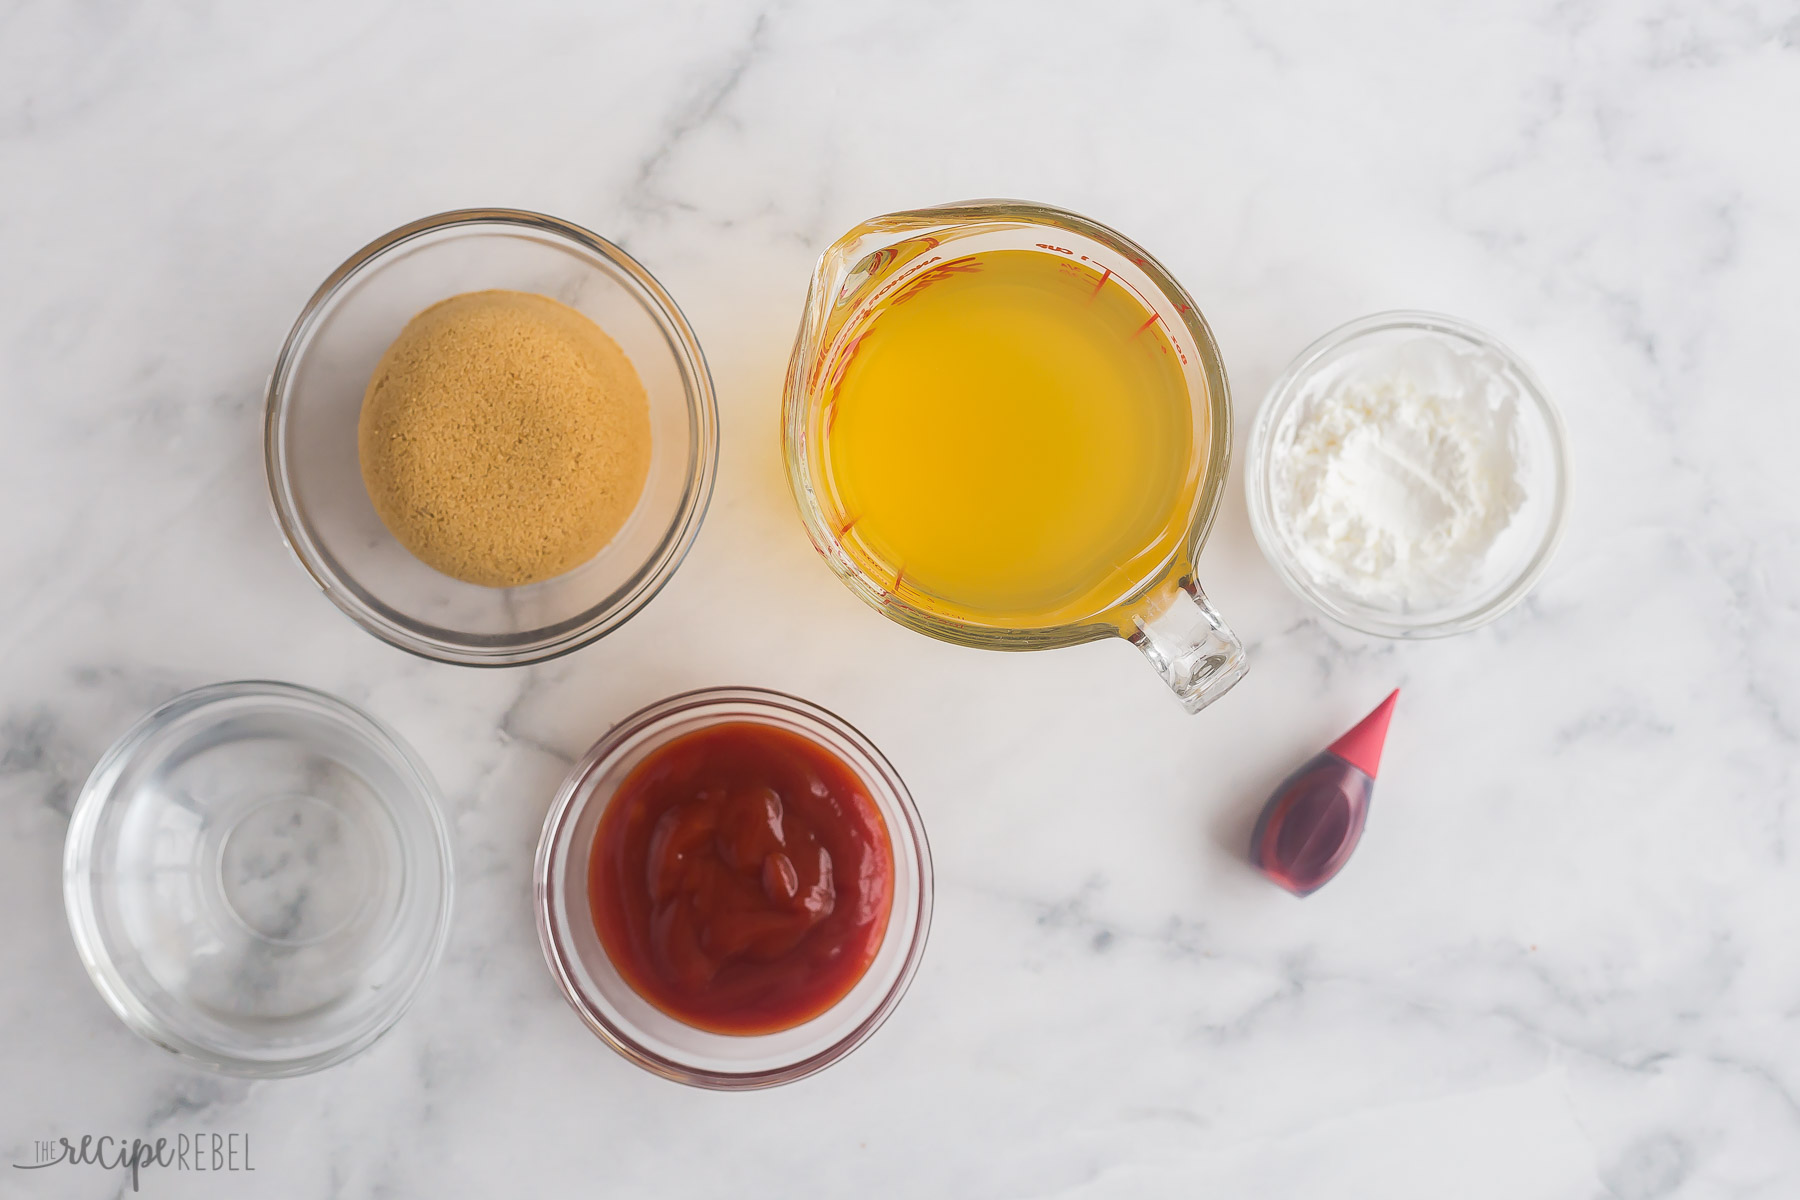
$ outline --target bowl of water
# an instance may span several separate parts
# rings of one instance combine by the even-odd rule
[[[212,685],[183,694],[143,718],[102,757],[82,790],[71,819],[64,861],[65,904],[77,949],[100,994],[131,1030],[195,1065],[230,1074],[273,1077],[308,1073],[347,1059],[371,1044],[400,1020],[440,956],[449,926],[453,868],[436,786],[419,758],[393,733],[366,714],[324,693],[283,683],[251,681]]]

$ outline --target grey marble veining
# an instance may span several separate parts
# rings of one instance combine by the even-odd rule
[[[0,2],[0,497],[0,1157],[27,1162],[34,1138],[248,1132],[255,1174],[146,1177],[145,1194],[310,1197],[417,1194],[1171,1196],[1702,1200],[1800,1195],[1800,532],[1794,358],[1800,264],[1800,11],[1791,3],[1197,4],[563,5],[94,6]],[[1124,644],[1006,657],[929,643],[867,612],[815,558],[787,496],[775,427],[782,375],[813,259],[841,230],[874,213],[983,194],[1025,196],[1088,212],[1149,246],[1199,300],[1223,347],[1242,431],[1287,359],[1334,324],[1387,307],[1439,308],[1488,327],[1528,358],[1564,410],[1574,447],[1574,514],[1560,558],[1529,602],[1489,629],[1439,643],[1400,646],[1329,627],[1283,589],[1251,541],[1238,477],[1200,567],[1209,594],[1251,646],[1252,674],[1222,703],[1189,719]],[[289,324],[320,279],[363,242],[421,214],[484,203],[542,209],[617,239],[658,274],[696,326],[719,388],[723,442],[715,503],[689,560],[664,594],[620,632],[569,658],[519,671],[471,671],[424,663],[372,641],[319,596],[279,543],[261,481],[261,387]],[[672,691],[731,682],[786,688],[838,710],[880,744],[910,783],[931,834],[939,880],[932,942],[911,996],[872,1042],[817,1079],[761,1095],[712,1096],[657,1081],[610,1053],[566,1009],[540,959],[530,906],[530,859],[548,801],[566,769],[613,720]],[[200,1076],[125,1031],[90,987],[63,924],[59,866],[70,804],[94,759],[142,712],[190,685],[257,675],[336,692],[400,730],[443,784],[459,879],[447,956],[401,1026],[356,1061],[310,1078],[259,1084]],[[1366,840],[1347,872],[1302,903],[1254,877],[1240,852],[1267,789],[1396,686],[1404,688]],[[0,1168],[0,1197],[118,1195],[114,1172]]]

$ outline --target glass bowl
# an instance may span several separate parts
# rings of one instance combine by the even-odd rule
[[[65,903],[77,950],[101,995],[134,1032],[192,1062],[221,1072],[262,1077],[298,1075],[342,1061],[370,1045],[401,1017],[441,953],[448,929],[452,884],[451,856],[435,785],[423,764],[391,731],[344,702],[300,686],[253,681],[211,685],[181,695],[143,718],[102,757],[85,784],[71,817],[64,862]]]
[[[426,218],[389,233],[356,253],[323,283],[297,319],[269,381],[265,435],[266,469],[278,525],[295,556],[333,602],[364,629],[400,648],[442,662],[497,666],[543,661],[593,642],[630,618],[668,582],[696,536],[711,494],[717,457],[717,415],[712,383],[699,344],[676,304],[650,274],[624,251],[582,228],[547,216],[510,210],[463,210]],[[647,391],[653,438],[652,460],[642,497],[624,526],[592,560],[562,576],[529,585],[499,590],[455,580],[416,560],[384,527],[365,491],[359,464],[356,429],[367,383],[382,353],[416,313],[453,295],[492,287],[545,294],[583,312],[618,342],[637,370]]]
[[[1437,314],[1403,311],[1374,314],[1337,328],[1306,348],[1271,387],[1250,434],[1246,488],[1251,528],[1267,560],[1291,590],[1336,621],[1362,632],[1394,638],[1425,639],[1466,632],[1496,619],[1524,598],[1546,569],[1560,541],[1566,520],[1569,490],[1567,440],[1561,416],[1526,363],[1491,335],[1459,319]],[[1443,602],[1422,608],[1380,607],[1344,593],[1308,570],[1296,535],[1276,513],[1273,496],[1276,459],[1306,403],[1324,389],[1392,364],[1395,356],[1419,353],[1440,356],[1483,373],[1519,399],[1514,416],[1511,448],[1519,463],[1517,479],[1525,498],[1468,585]]]
[[[686,692],[638,711],[607,733],[572,771],[550,808],[535,862],[535,898],[540,936],[549,966],[570,1003],[593,1031],[626,1058],[665,1078],[718,1091],[756,1089],[804,1078],[838,1061],[870,1037],[900,1002],[917,968],[927,939],[932,903],[932,867],[925,831],[903,782],[881,753],[859,732],[823,708],[778,692],[743,687]],[[874,961],[849,993],[819,1016],[793,1028],[769,1034],[733,1035],[703,1031],[664,1013],[636,993],[610,964],[594,926],[588,899],[589,859],[599,820],[618,786],[650,751],[685,733],[723,722],[757,722],[805,736],[836,754],[862,779],[886,823],[894,854],[894,899],[886,931]]]

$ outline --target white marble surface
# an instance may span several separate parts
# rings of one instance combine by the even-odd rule
[[[25,1161],[36,1137],[249,1132],[255,1175],[145,1177],[144,1195],[1187,1196],[1469,1198],[1795,1197],[1800,1185],[1800,531],[1794,339],[1800,324],[1800,12],[1791,1],[1113,5],[579,4],[88,5],[0,2],[0,559],[0,1158]],[[814,255],[867,214],[996,193],[1084,210],[1146,243],[1194,292],[1224,346],[1242,435],[1266,386],[1301,345],[1340,321],[1385,307],[1436,307],[1492,328],[1527,356],[1563,406],[1573,438],[1577,499],[1563,554],[1529,604],[1487,630],[1438,644],[1394,645],[1329,628],[1284,592],[1250,540],[1238,479],[1202,565],[1207,588],[1253,646],[1249,679],[1200,718],[1187,718],[1123,642],[1011,657],[933,644],[869,613],[816,561],[785,492],[775,431],[779,384]],[[722,460],[711,518],[674,585],[618,636],[545,668],[488,673],[423,663],[375,642],[342,617],[291,563],[269,519],[258,450],[263,378],[295,312],[327,271],[373,235],[428,212],[482,203],[541,209],[613,236],[656,271],[686,309],[709,355],[722,407]],[[707,1095],[646,1076],[585,1033],[543,969],[528,904],[530,851],[565,765],[621,714],[676,690],[730,681],[788,688],[844,713],[884,747],[912,784],[936,848],[938,917],[909,999],[872,1043],[820,1078],[764,1094]],[[400,728],[445,786],[461,888],[448,955],[407,1020],[361,1059],[311,1078],[258,1084],[199,1075],[124,1030],[82,973],[63,920],[58,871],[70,800],[98,753],[142,711],[191,684],[244,676],[282,677],[340,693]],[[1253,876],[1239,848],[1265,790],[1396,684],[1405,687],[1367,839],[1347,873],[1303,903]],[[0,1169],[0,1197],[114,1195],[117,1175]]]

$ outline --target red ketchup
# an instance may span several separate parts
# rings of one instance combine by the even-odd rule
[[[672,1017],[711,1032],[754,1035],[792,1028],[826,1011],[853,988],[880,950],[894,894],[894,859],[885,823],[861,778],[830,750],[797,733],[748,721],[716,725],[685,734],[651,751],[621,784],[598,823],[589,873],[589,898],[597,932],[612,964],[635,991]]]
[[[1383,745],[1398,694],[1397,688],[1370,714],[1326,750],[1304,764],[1275,790],[1260,816],[1251,838],[1251,861],[1278,885],[1300,896],[1311,894],[1335,876],[1348,860],[1362,835]]]

